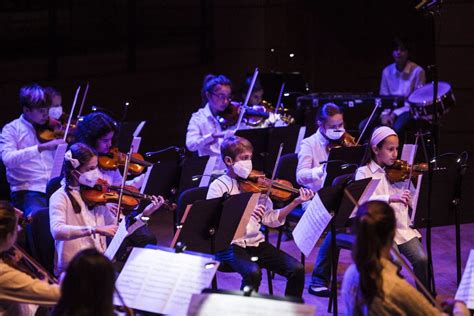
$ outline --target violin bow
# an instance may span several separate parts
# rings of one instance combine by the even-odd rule
[[[72,119],[73,114],[76,104],[79,92],[80,92],[81,87],[79,85],[76,91],[70,114],[68,120],[65,131],[63,140],[66,141],[68,134],[70,126]]]
[[[251,83],[247,92],[247,94],[244,103],[241,107],[241,109],[238,120],[236,126],[235,131],[237,131],[243,119],[243,117],[245,113],[246,108],[247,108],[250,97],[257,78],[259,72],[258,68],[255,68]]]
[[[376,98],[375,101],[375,106],[372,112],[363,129],[355,145],[357,147],[362,138],[367,128],[371,122],[378,108],[381,107],[381,100],[380,98]]]
[[[283,82],[280,90],[276,106],[275,107],[274,114],[278,114],[278,111],[281,104],[281,100],[284,90],[285,86],[285,82]]]
[[[436,308],[441,312],[443,312],[443,310],[440,305],[426,288],[423,284],[414,273],[412,269],[408,266],[406,262],[401,256],[394,246],[392,246],[391,252],[392,256],[396,257],[408,273],[415,281],[418,287],[434,306]],[[360,207],[359,203],[357,201],[349,191],[345,188],[344,189],[344,193],[354,205],[358,208]]]
[[[284,143],[281,143],[279,149],[275,163],[274,168],[273,166],[272,176],[270,180],[270,184],[268,189],[266,193],[263,196],[265,197],[265,201],[267,200],[273,187],[273,183],[275,179],[276,175],[276,171],[279,164],[279,163],[284,145]]]
[[[123,173],[122,180],[120,187],[118,203],[117,220],[118,223],[118,220],[119,222],[123,196],[124,190],[124,189],[127,177],[131,158],[131,156],[133,153],[133,144],[132,144],[129,151],[126,156],[125,161],[124,169]]]
[[[77,119],[79,119],[82,113],[86,98],[87,94],[88,94],[89,86],[89,82],[87,82],[85,89],[85,90],[81,104],[77,117]]]

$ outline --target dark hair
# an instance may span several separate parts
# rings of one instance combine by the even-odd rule
[[[400,37],[395,37],[392,42],[392,51],[400,49],[401,50],[410,51],[410,47],[409,42],[406,38]]]
[[[366,303],[369,307],[377,295],[383,299],[383,281],[381,275],[383,267],[380,261],[382,255],[382,251],[387,245],[391,245],[395,234],[396,218],[393,210],[387,203],[380,201],[370,201],[361,205],[357,211],[355,223],[356,240],[352,252],[352,256],[360,276],[359,284],[360,288],[360,292],[358,295],[359,306]]]
[[[327,103],[325,104],[319,108],[316,118],[316,125],[318,121],[324,123],[326,122],[328,118],[338,114],[342,114],[342,111],[340,107],[333,103]]]
[[[221,85],[232,86],[230,79],[223,75],[217,75],[209,74],[205,76],[201,93],[202,100],[204,105],[208,100],[208,99],[206,95],[206,92],[212,93],[217,85]]]
[[[251,143],[246,139],[242,137],[236,136],[232,136],[225,139],[224,140],[221,145],[221,156],[224,161],[224,157],[228,156],[233,159],[235,159],[237,155],[238,155],[246,150],[251,151],[253,151],[253,147]]]
[[[95,249],[86,249],[78,253],[71,261],[66,271],[66,274],[61,286],[61,297],[53,312],[53,316],[61,316],[66,315],[70,316],[89,315],[114,315],[113,296],[115,285],[115,271],[111,261]]]
[[[370,143],[370,141],[372,138],[374,131],[379,127],[376,127],[372,132],[371,137],[370,135],[369,141],[366,146],[365,152],[360,164],[360,166],[364,166],[368,164],[371,160],[375,160],[375,154],[372,149],[372,147]],[[379,142],[376,146],[380,149],[382,148],[385,142],[386,138],[383,139],[383,140]]]
[[[0,242],[4,242],[9,234],[11,234],[16,229],[17,223],[17,219],[14,207],[12,206],[10,202],[4,200],[0,200]]]
[[[250,76],[247,76],[244,83],[242,87],[242,94],[246,94],[251,84],[253,77],[253,75],[248,75]],[[258,91],[263,90],[263,86],[261,84],[260,80],[256,79],[252,92],[252,93]]]
[[[30,109],[35,109],[46,108],[50,106],[51,100],[40,85],[36,84],[32,84],[24,86],[20,89],[19,96],[19,101],[21,108],[26,107]]]
[[[72,204],[75,213],[81,213],[81,208],[79,204],[70,192],[69,184],[71,183],[72,179],[72,172],[90,161],[92,157],[96,155],[94,150],[87,145],[82,143],[74,143],[69,149],[71,153],[73,159],[77,159],[81,165],[75,169],[71,162],[65,159],[63,167],[63,171],[65,178],[66,183],[65,190]]]
[[[98,139],[106,135],[111,132],[115,132],[113,133],[116,134],[117,128],[117,124],[111,117],[106,114],[102,112],[94,112],[87,115],[80,120],[76,129],[75,134],[75,142],[80,142],[85,144],[91,147],[95,152],[95,149]]]
[[[45,87],[44,90],[47,95],[52,99],[55,96],[61,96],[61,93],[56,89],[52,87]]]

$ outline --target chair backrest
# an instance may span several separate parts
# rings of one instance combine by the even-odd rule
[[[61,186],[61,180],[64,178],[61,176],[53,178],[48,182],[47,186],[46,191],[47,198],[49,199],[53,193],[57,191]]]
[[[296,171],[298,163],[298,158],[297,154],[293,153],[289,153],[291,154],[286,154],[282,156],[281,156],[279,164],[277,168],[276,177],[276,178],[290,181],[294,187],[300,187],[297,182],[296,177]]]
[[[347,181],[351,179],[355,176],[355,173],[349,173],[345,174],[335,177],[332,183],[332,186],[337,186],[342,184]]]
[[[205,200],[207,196],[208,187],[196,187],[188,189],[181,193],[179,197],[177,202],[176,217],[177,222],[174,224],[179,224],[184,213],[186,209],[187,205],[192,204],[196,201],[201,200]]]
[[[36,236],[33,241],[35,245],[34,246],[37,250],[39,256],[38,260],[50,273],[54,273],[54,257],[55,251],[54,240],[51,233],[50,229],[50,225],[49,208],[45,207],[37,210],[30,215],[32,216],[31,227],[33,236]]]

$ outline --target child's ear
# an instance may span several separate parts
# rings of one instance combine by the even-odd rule
[[[379,150],[379,149],[375,144],[373,147],[372,145],[372,150],[374,154],[378,154]]]
[[[224,159],[224,164],[225,162],[226,166],[229,166],[233,164],[233,162],[232,158],[228,157],[230,156],[225,156]]]
[[[73,170],[72,169],[71,174],[76,180],[78,180],[81,174],[78,170]]]

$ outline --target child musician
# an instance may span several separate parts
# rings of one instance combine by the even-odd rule
[[[60,293],[59,285],[53,285],[41,280],[32,278],[31,276],[20,270],[15,262],[5,255],[6,251],[10,250],[15,243],[17,238],[18,217],[13,206],[8,202],[4,201],[0,201],[0,315],[34,316],[38,305],[47,306],[54,306],[59,299]]]
[[[55,150],[58,144],[64,143],[62,139],[41,142],[38,138],[36,129],[48,123],[49,119],[48,114],[50,102],[43,88],[36,84],[24,86],[20,89],[19,98],[22,114],[19,118],[5,125],[0,136],[0,151],[2,160],[6,168],[7,181],[10,185],[11,197],[14,206],[23,211],[26,216],[34,214],[39,210],[48,206],[48,202],[45,192],[52,168]],[[36,258],[41,257],[41,245],[36,245],[30,224],[26,228],[26,249]],[[40,236],[36,236],[36,240],[41,239]]]
[[[264,236],[260,231],[261,223],[270,227],[277,227],[283,224],[287,215],[298,205],[312,198],[314,194],[311,190],[302,188],[298,197],[282,209],[274,210],[271,200],[267,199],[264,204],[257,205],[247,226],[245,236],[241,239],[233,240],[229,248],[216,254],[217,258],[229,266],[243,277],[241,288],[249,285],[258,291],[261,279],[261,267],[264,267],[286,277],[288,281],[286,288],[285,295],[290,296],[301,297],[304,286],[304,267],[295,259],[264,240]],[[223,141],[221,148],[222,158],[227,168],[226,173],[211,183],[207,196],[208,199],[221,197],[227,193],[232,195],[241,193],[238,178],[246,179],[252,170],[252,155],[253,147],[249,141],[241,137],[231,136]],[[253,257],[258,257],[257,261],[252,260]]]
[[[57,254],[57,261],[55,265],[55,273],[58,275],[65,270],[72,259],[79,251],[88,248],[95,248],[101,252],[106,251],[106,237],[113,237],[117,230],[117,216],[104,205],[96,205],[90,209],[86,204],[81,195],[80,186],[93,187],[101,175],[97,168],[97,157],[92,149],[83,143],[76,143],[66,152],[64,165],[65,183],[50,197],[50,227],[55,243]],[[144,215],[148,216],[161,206],[163,201],[154,196],[152,203],[145,208]]]
[[[421,242],[421,234],[416,230],[411,227],[411,221],[409,216],[408,209],[411,205],[414,189],[412,185],[410,190],[407,189],[407,184],[409,180],[402,182],[392,183],[387,179],[385,168],[393,165],[398,155],[399,140],[395,131],[388,127],[383,126],[374,130],[370,140],[368,151],[362,162],[362,167],[358,168],[355,178],[357,180],[370,177],[373,179],[379,179],[380,182],[369,200],[380,200],[389,203],[395,212],[396,222],[396,227],[394,240],[398,250],[409,260],[412,265],[415,274],[425,286],[429,290],[428,269],[427,258]]]
[[[311,136],[305,139],[301,143],[301,148],[298,154],[297,179],[299,184],[311,189],[315,192],[322,188],[326,175],[326,165],[320,162],[328,160],[329,151],[328,146],[341,138],[345,131],[342,111],[338,106],[332,103],[327,103],[322,106],[319,111],[316,119],[316,123],[318,127],[317,131]],[[327,297],[330,295],[329,286],[331,274],[331,234],[328,232],[319,250],[312,274],[311,284],[308,289],[310,294],[318,296]]]
[[[231,127],[226,131],[222,128],[217,118],[218,115],[226,109],[229,104],[232,94],[231,81],[223,75],[207,75],[204,80],[202,91],[202,96],[205,103],[204,107],[193,113],[188,126],[186,137],[186,147],[191,151],[197,151],[199,156],[220,156],[220,146],[224,138],[232,135],[233,131]],[[215,170],[221,170],[225,168],[222,163],[216,165]]]

